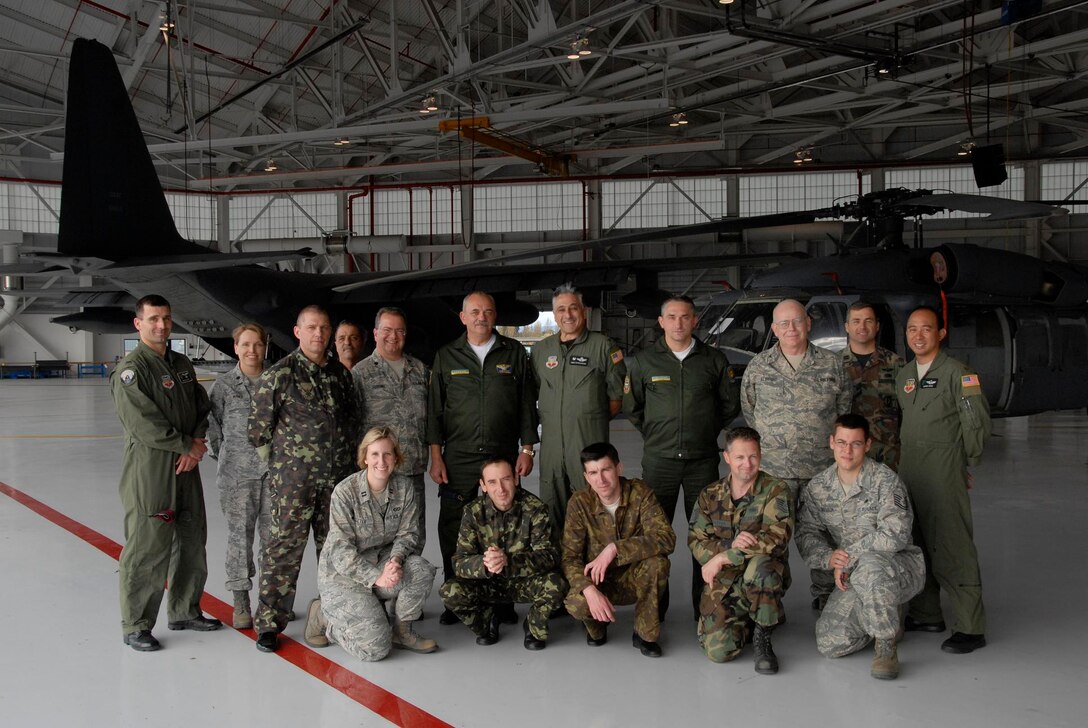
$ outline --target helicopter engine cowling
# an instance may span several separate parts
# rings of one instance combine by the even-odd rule
[[[983,248],[969,244],[946,244],[932,250],[929,259],[935,281],[948,293],[987,294],[1003,298],[1012,298],[1061,306],[1082,306],[1088,298],[1088,274],[1072,266],[1042,260],[1007,251]]]

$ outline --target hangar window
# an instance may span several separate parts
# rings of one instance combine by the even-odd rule
[[[804,173],[740,176],[739,183],[740,213],[742,217],[798,211],[831,206],[835,201],[858,195],[859,190],[858,177],[854,172],[809,172]],[[861,193],[868,193],[871,188],[870,176],[862,177]]]
[[[716,177],[699,178],[605,181],[602,185],[602,223],[605,229],[655,228],[704,222],[725,215],[726,180]]]
[[[178,231],[181,236],[194,241],[213,241],[217,239],[216,225],[217,213],[215,198],[209,195],[193,194],[166,193],[165,197]]]
[[[231,199],[230,212],[230,235],[232,240],[309,237],[318,237],[329,231],[336,229],[336,196],[332,193],[309,193],[307,194],[253,195],[236,196]]]
[[[474,218],[475,231],[483,233],[494,233],[543,230],[549,231],[570,230],[581,230],[583,226],[582,187],[580,183],[543,183],[545,184],[484,185],[476,187],[474,194],[475,213]]]
[[[60,186],[18,184],[1,184],[0,189],[0,207],[6,211],[6,220],[3,228],[23,231],[29,233],[55,233],[59,232]]]
[[[1084,184],[1088,178],[1088,160],[1076,160],[1072,161],[1052,162],[1043,163],[1040,168],[1041,182],[1041,199],[1058,201],[1068,199],[1082,201],[1088,201],[1088,184]]]

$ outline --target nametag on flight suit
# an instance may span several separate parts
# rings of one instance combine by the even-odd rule
[[[466,369],[457,369],[449,371],[451,376],[462,376],[470,374],[470,370]]]
[[[496,370],[499,374],[503,374],[507,375],[512,374],[512,364],[496,364]]]
[[[175,383],[173,379],[170,375],[162,375],[161,379],[163,387],[168,390],[172,389],[174,387]]]
[[[555,369],[558,365],[558,356],[553,355],[548,357],[545,363],[546,368],[551,369]]]
[[[916,387],[916,380],[913,378],[908,378],[905,383],[904,388],[904,392],[908,394],[912,393]]]
[[[188,371],[182,371],[178,373],[178,381],[183,384],[192,383],[193,379],[192,373]]]
[[[665,375],[655,375],[651,376],[651,383],[662,383],[671,382],[671,376]]]
[[[570,357],[569,362],[571,365],[580,366],[589,366],[589,358],[585,356],[576,355]]]
[[[936,378],[927,377],[922,379],[920,383],[920,389],[936,388],[938,384],[938,379]]]

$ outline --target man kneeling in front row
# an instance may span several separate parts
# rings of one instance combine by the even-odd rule
[[[926,573],[921,549],[911,543],[912,510],[905,486],[894,471],[865,457],[872,444],[868,421],[858,414],[843,414],[836,419],[830,442],[836,463],[812,479],[804,492],[797,532],[798,549],[811,569],[833,569],[836,588],[816,623],[817,647],[826,657],[840,657],[859,651],[875,638],[876,643],[871,675],[878,679],[895,679],[899,671],[896,642],[902,619],[903,605],[921,591]]]
[[[464,510],[452,564],[455,577],[446,581],[440,592],[445,606],[476,634],[477,645],[491,645],[499,640],[496,605],[527,602],[532,605],[524,622],[524,645],[527,650],[542,650],[547,644],[549,615],[561,606],[567,585],[559,570],[559,560],[548,509],[538,497],[520,488],[513,466],[504,458],[493,458],[483,463],[480,482],[484,495],[471,502]]]
[[[703,590],[699,608],[698,634],[703,651],[710,660],[721,663],[733,660],[740,654],[750,629],[754,629],[755,671],[761,674],[777,674],[778,662],[771,645],[770,632],[784,620],[783,597],[790,584],[788,546],[794,525],[788,482],[760,471],[761,453],[760,436],[753,428],[740,427],[727,431],[723,456],[729,468],[729,476],[707,486],[701,493],[692,514],[688,542],[693,555],[702,566]]]
[[[565,602],[568,613],[585,624],[589,646],[601,646],[607,641],[607,624],[615,621],[615,605],[636,604],[633,643],[646,656],[659,657],[662,653],[657,641],[660,630],[659,605],[667,587],[670,563],[668,557],[675,547],[675,534],[653,492],[642,480],[621,478],[623,470],[616,447],[604,442],[590,445],[580,453],[584,476],[590,488],[576,491],[569,500],[562,542],[562,567],[571,588]]]

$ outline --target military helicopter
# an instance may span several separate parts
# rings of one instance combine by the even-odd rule
[[[978,371],[992,412],[998,416],[1017,416],[1057,409],[1088,407],[1088,273],[1075,266],[969,244],[947,244],[927,249],[917,234],[912,247],[903,243],[903,218],[951,208],[991,214],[990,220],[1051,215],[1062,210],[1051,206],[970,195],[943,195],[891,189],[860,198],[837,212],[865,218],[836,255],[790,263],[753,275],[741,291],[718,294],[703,302],[700,337],[724,349],[739,371],[754,355],[776,343],[770,327],[773,308],[786,297],[803,301],[813,322],[810,341],[836,352],[846,347],[845,324],[848,306],[859,299],[872,303],[880,321],[879,344],[912,359],[904,337],[905,320],[916,306],[929,305],[942,312],[948,332],[943,348]]]

